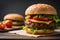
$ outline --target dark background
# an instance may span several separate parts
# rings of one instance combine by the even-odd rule
[[[58,0],[0,0],[0,21],[2,21],[4,16],[5,15],[9,13],[18,13],[24,16],[25,16],[24,13],[27,7],[33,4],[38,3],[46,3],[51,5],[55,7],[57,11],[59,18],[60,16],[60,1]]]

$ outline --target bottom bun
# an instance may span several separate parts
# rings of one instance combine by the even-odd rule
[[[34,33],[38,35],[39,34],[46,34],[53,33],[55,31],[53,30],[38,30]],[[28,28],[26,30],[27,33],[32,34],[33,34],[31,30]]]

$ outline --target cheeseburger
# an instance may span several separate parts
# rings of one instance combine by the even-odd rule
[[[19,26],[24,24],[24,19],[22,15],[15,13],[11,13],[4,16],[4,21],[9,20],[11,20],[14,27],[15,26]]]
[[[25,26],[23,28],[27,33],[34,34],[44,34],[53,33],[54,31],[55,28],[56,30],[56,21],[55,21],[57,16],[57,12],[55,8],[53,6],[46,4],[35,4],[30,6],[26,9],[25,13],[26,17],[25,16],[26,21],[25,22]]]

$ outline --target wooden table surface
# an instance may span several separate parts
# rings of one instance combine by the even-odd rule
[[[15,34],[7,33],[0,33],[0,39],[15,39],[15,40],[17,39],[22,40],[23,39],[30,40],[28,39],[33,40],[37,40],[37,39],[41,40],[45,40],[56,39],[60,39],[60,34],[58,34],[54,36],[48,36],[36,38],[32,37],[24,36]]]

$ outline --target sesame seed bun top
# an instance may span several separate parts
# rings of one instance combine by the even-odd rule
[[[34,4],[30,6],[26,9],[25,14],[25,15],[29,15],[40,14],[46,14],[57,15],[57,11],[56,10],[53,6],[46,4]]]

